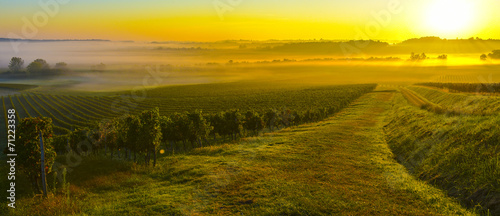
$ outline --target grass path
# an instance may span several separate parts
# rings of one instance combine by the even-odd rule
[[[106,159],[86,160],[70,175],[72,194],[80,199],[70,210],[90,215],[307,215],[470,215],[462,207],[438,190],[410,176],[402,165],[396,162],[393,155],[385,142],[382,131],[384,115],[391,107],[391,100],[395,92],[379,90],[361,97],[353,104],[335,116],[319,123],[304,125],[287,129],[257,137],[245,139],[235,144],[197,149],[190,153],[160,158],[158,167],[153,170],[143,170],[140,166],[128,168]],[[36,208],[42,211],[51,207],[47,205]]]
[[[441,107],[442,106],[433,103],[416,93],[406,88],[400,88],[400,91],[410,104],[412,104],[420,108],[422,108],[432,112],[440,114],[443,113],[447,112],[451,114],[455,112],[447,110],[446,110]]]

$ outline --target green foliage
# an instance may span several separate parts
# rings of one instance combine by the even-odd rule
[[[213,128],[205,118],[203,115],[202,111],[197,110],[195,111],[187,114],[190,126],[188,139],[193,142],[196,141],[201,143],[200,139],[201,140],[205,140],[208,136],[212,130]]]
[[[35,75],[45,73],[50,71],[50,67],[48,63],[45,60],[41,59],[37,59],[35,60],[27,66],[27,68],[28,72]]]
[[[118,135],[119,131],[117,131],[117,122],[113,120],[107,120],[99,123],[99,140],[102,146],[102,147],[106,147],[110,149],[111,151],[115,150],[119,148],[118,143]],[[112,158],[112,154],[111,152],[111,156]]]
[[[223,136],[227,135],[225,128],[224,113],[225,112],[219,112],[215,114],[214,114],[209,117],[210,120],[210,124],[213,126],[214,130],[212,131],[212,135],[215,137],[216,134]]]
[[[84,152],[89,150],[87,149],[81,149],[81,143],[87,141],[88,141],[89,133],[89,129],[87,128],[76,128],[75,130],[70,133],[68,137],[69,139],[69,144],[71,149],[75,151],[79,154],[83,153]]]
[[[172,119],[167,116],[161,116],[160,118],[160,122],[162,134],[162,142],[174,141],[175,139],[175,127],[173,124],[173,123]]]
[[[69,69],[67,63],[63,62],[59,62],[55,64],[54,70],[57,72],[65,72],[69,71]]]
[[[155,109],[147,111],[145,111],[140,115],[140,119],[142,127],[141,128],[141,132],[139,135],[141,138],[141,142],[145,143],[145,147],[147,148],[156,150],[159,147],[161,139],[161,130],[159,110],[160,109],[156,108]]]
[[[52,166],[55,161],[56,156],[56,152],[52,144],[53,138],[52,120],[49,118],[42,118],[39,117],[35,118],[25,118],[20,120],[17,127],[18,138],[16,141],[16,151],[18,155],[17,159],[19,167],[22,170],[28,175],[34,186],[35,190],[39,190],[38,181],[40,179],[41,171],[41,154],[39,138],[39,132],[42,132],[45,156],[45,159],[44,163],[46,172],[49,173],[52,171]]]
[[[172,131],[171,141],[182,141],[188,139],[189,123],[188,119],[186,114],[176,113],[175,113],[170,117],[173,130]]]
[[[62,154],[62,153],[66,153],[68,149],[67,149],[69,137],[68,133],[67,135],[64,135],[54,136],[53,141],[53,145],[56,152]]]
[[[161,142],[162,134],[160,119],[159,108],[155,108],[148,111],[141,112],[140,118],[142,125],[140,132],[138,135],[142,143],[144,143],[144,148],[148,154],[147,164],[149,161],[149,156],[151,152],[154,154],[154,162],[153,167],[156,163],[156,154]]]
[[[19,57],[12,57],[10,62],[8,66],[9,70],[14,73],[19,72],[23,69],[24,61]]]
[[[253,131],[254,134],[259,131],[263,129],[265,127],[265,123],[261,115],[258,113],[254,111],[247,111],[247,113],[245,115],[244,123],[243,125],[246,130]]]
[[[229,135],[233,135],[235,137],[232,139],[235,139],[236,135],[240,135],[241,137],[241,133],[243,129],[243,121],[242,116],[239,110],[232,110],[224,113],[225,128],[224,126],[225,131],[224,133]]]
[[[274,130],[275,127],[279,126],[280,121],[278,111],[274,109],[268,109],[264,116],[265,123],[266,125],[269,129]]]
[[[145,151],[139,146],[140,144],[140,137],[138,136],[141,132],[142,127],[141,120],[141,119],[136,116],[130,115],[128,115],[123,118],[122,117],[119,121],[118,131],[120,131],[120,133],[118,133],[118,141],[119,145],[128,149],[129,149],[134,152],[140,152]]]

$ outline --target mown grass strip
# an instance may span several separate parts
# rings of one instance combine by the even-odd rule
[[[450,112],[438,105],[431,102],[420,96],[414,92],[406,88],[400,88],[400,90],[404,97],[412,104],[422,109],[423,109],[439,114],[447,113],[454,114],[453,112]]]

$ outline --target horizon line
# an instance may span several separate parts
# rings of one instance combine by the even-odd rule
[[[123,40],[101,39],[42,39],[35,39],[13,38],[8,38],[0,37],[0,42],[13,41],[17,42],[21,41],[28,42],[126,42],[133,43],[137,42],[156,43],[179,42],[184,43],[209,43],[235,41],[299,41],[324,41],[339,42],[360,41],[364,41],[395,42],[393,41],[402,42],[417,39],[422,39],[431,38],[443,40],[452,40],[450,41],[459,40],[476,40],[491,41],[500,40],[500,39],[490,38],[487,39],[478,37],[460,38],[448,39],[450,38],[443,38],[436,36],[424,36],[422,37],[409,38],[404,40],[388,39],[326,39],[322,38],[318,39],[317,38],[305,39],[228,39],[209,41],[200,41],[188,40],[184,41],[178,40],[151,40],[147,41],[137,40]]]

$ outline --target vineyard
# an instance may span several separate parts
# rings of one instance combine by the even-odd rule
[[[178,118],[186,118],[191,113],[202,112],[205,119],[215,121],[219,118],[224,118],[225,113],[232,113],[236,116],[250,118],[257,116],[264,118],[267,114],[266,128],[270,128],[319,120],[341,109],[363,94],[374,89],[375,85],[310,86],[306,85],[295,85],[246,82],[248,83],[229,83],[165,87],[148,90],[143,93],[144,97],[134,97],[128,92],[123,92],[118,96],[89,96],[65,94],[50,94],[33,92],[2,97],[2,103],[4,111],[15,108],[19,119],[29,117],[48,117],[53,120],[55,135],[70,135],[71,131],[80,128],[97,128],[106,120],[114,120],[127,115],[138,115],[146,110],[151,110],[158,106],[160,116],[167,116],[171,119]],[[216,128],[208,133],[216,139],[229,134]],[[189,140],[186,134],[174,140],[183,142]],[[213,121],[212,125],[222,124]],[[270,122],[274,115],[275,121]],[[2,150],[6,143],[2,143]],[[241,125],[245,123],[242,118]],[[5,134],[5,129],[0,132]],[[286,115],[283,121],[282,115]]]
[[[365,135],[386,140],[391,150],[387,159],[394,157],[419,179],[437,186],[476,211],[498,210],[494,202],[498,196],[498,117],[495,110],[499,100],[493,96],[449,93],[432,87],[412,86],[397,88],[381,86],[375,92],[376,84],[343,85],[309,85],[305,84],[236,82],[228,83],[176,86],[148,89],[141,92],[115,92],[92,96],[72,93],[48,93],[28,91],[2,97],[2,106],[5,114],[8,109],[15,109],[20,137],[19,143],[28,143],[21,149],[34,152],[40,151],[29,142],[36,139],[36,133],[28,132],[34,128],[46,128],[43,139],[49,139],[47,153],[51,155],[53,179],[67,168],[59,161],[75,156],[90,159],[77,172],[89,172],[98,164],[109,164],[112,170],[127,164],[134,169],[140,166],[153,172],[151,181],[167,182],[177,189],[176,184],[186,185],[184,178],[194,177],[190,181],[205,181],[210,174],[202,175],[204,179],[198,179],[198,167],[205,167],[208,173],[221,166],[219,159],[230,155],[222,149],[239,147],[237,157],[242,157],[250,147],[264,155],[254,158],[267,165],[273,157],[283,156],[282,162],[295,162],[294,168],[315,160],[296,160],[307,155],[313,157],[323,150],[313,149],[318,142],[324,142],[325,155],[346,154],[334,147],[343,138],[357,133],[345,132],[346,127],[359,132],[359,119],[371,120],[365,117],[376,113],[386,124],[373,126],[373,133],[362,133],[360,144],[365,146]],[[113,179],[113,175],[94,176],[96,180],[75,180],[87,175],[81,173],[70,179],[84,189],[89,184],[101,185]],[[301,132],[309,127],[335,127],[333,131],[311,130],[309,136]],[[20,161],[21,167],[39,167],[38,159]],[[294,150],[312,151],[306,154],[270,153],[281,148],[285,153]],[[26,185],[34,185],[34,191],[38,191],[36,173]],[[288,133],[304,137],[296,141],[292,138],[284,137],[279,133]],[[344,145],[357,151],[361,146],[353,147],[350,137]],[[150,177],[129,170],[125,172],[140,176],[142,181]],[[251,140],[255,142],[261,139],[268,140],[257,144],[245,144]],[[318,131],[325,134],[323,139],[316,138]],[[79,206],[87,206],[86,201],[78,200]],[[182,163],[187,158],[198,163]],[[328,164],[338,164],[347,160],[339,158],[337,162]],[[338,118],[352,119],[345,124]],[[224,163],[228,170],[232,169],[230,163]],[[196,167],[183,170],[183,165]],[[254,174],[254,168],[249,168],[247,172]],[[345,108],[346,111],[328,118]],[[362,106],[380,106],[375,109]],[[373,162],[372,156],[365,155],[369,160]],[[387,176],[381,178],[385,185]],[[173,177],[180,180],[170,181]],[[295,148],[299,144],[304,147]]]
[[[448,113],[462,114],[475,115],[493,115],[497,114],[500,109],[500,98],[495,96],[478,95],[474,94],[458,93],[451,93],[445,92],[440,90],[427,87],[417,86],[411,86],[407,88],[416,94],[426,99],[431,103],[436,104],[444,109]]]
[[[440,106],[429,101],[412,91],[406,88],[400,88],[400,90],[403,96],[407,99],[409,103],[414,105],[420,108],[424,109],[440,114],[445,112],[445,110]]]
[[[417,85],[433,87],[443,89],[449,90],[451,92],[458,92],[479,93],[487,93],[489,94],[496,93],[500,92],[500,83],[437,83],[434,82],[430,83],[419,83],[415,85]]]

